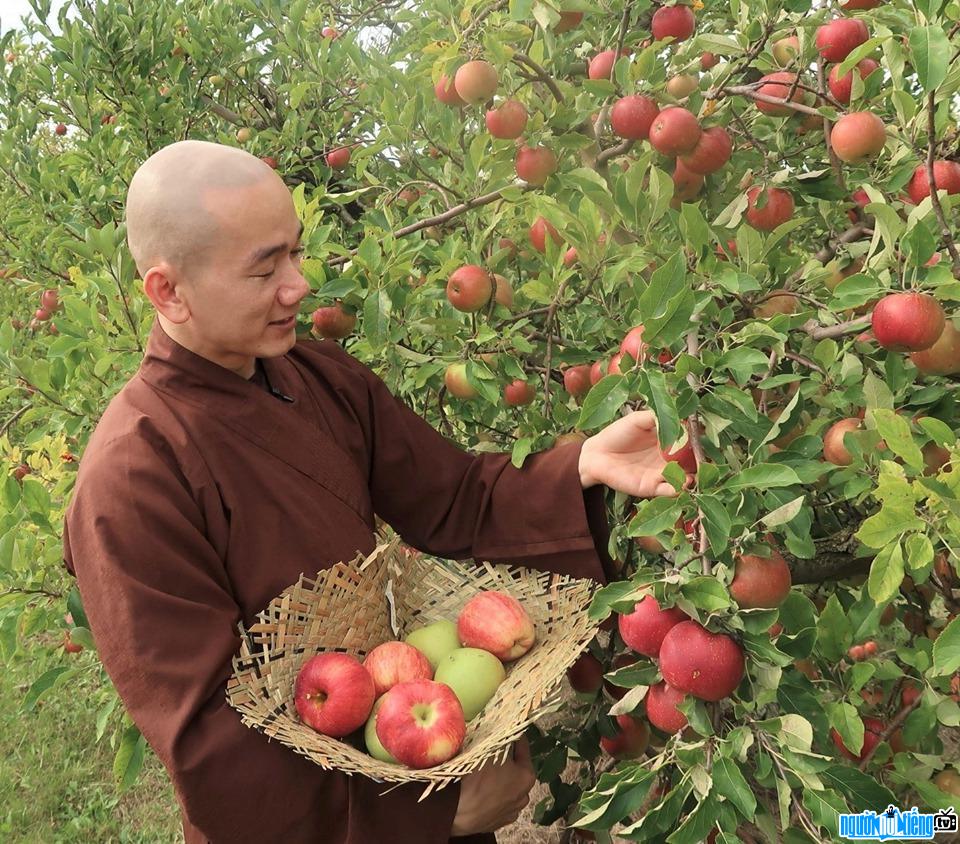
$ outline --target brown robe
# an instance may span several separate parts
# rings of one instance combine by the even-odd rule
[[[580,447],[575,444],[529,457],[521,471],[511,466],[509,455],[472,455],[458,449],[390,393],[379,378],[334,342],[302,340],[286,355],[261,361],[273,393],[179,346],[155,322],[141,368],[109,404],[84,453],[64,528],[64,557],[79,586],[100,657],[127,710],[172,777],[187,842],[317,844],[430,844],[448,841],[460,786],[448,786],[418,804],[421,786],[401,786],[380,797],[384,786],[366,778],[330,772],[243,724],[225,699],[225,686],[239,642],[236,623],[251,624],[260,610],[300,577],[375,548],[375,514],[394,527],[409,544],[431,554],[457,559],[476,557],[604,580],[610,565],[601,487],[582,493],[577,470]],[[494,841],[489,834],[459,841]]]

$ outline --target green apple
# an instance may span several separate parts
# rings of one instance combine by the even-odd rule
[[[435,672],[442,659],[454,650],[461,648],[456,623],[449,620],[440,620],[430,624],[413,630],[405,637],[404,641],[417,649],[426,656]]]
[[[454,691],[462,706],[466,720],[470,721],[477,716],[506,677],[506,672],[500,660],[488,651],[475,648],[460,648],[446,655],[438,666],[435,673],[435,681],[446,684]]]
[[[395,764],[399,764],[395,758],[384,748],[376,732],[376,721],[377,713],[384,696],[382,695],[376,701],[364,728],[364,738],[369,754],[376,759],[386,762]]]

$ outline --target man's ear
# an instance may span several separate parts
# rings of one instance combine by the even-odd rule
[[[164,262],[149,269],[143,278],[143,287],[144,291],[158,312],[173,324],[184,324],[190,317],[189,305],[182,295],[184,282],[169,265]]]

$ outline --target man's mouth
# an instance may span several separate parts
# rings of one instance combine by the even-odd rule
[[[275,321],[269,323],[270,325],[274,325],[283,327],[287,327],[293,324],[295,317],[291,316],[283,320]]]

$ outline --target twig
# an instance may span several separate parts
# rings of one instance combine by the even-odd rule
[[[948,225],[938,196],[934,170],[935,148],[936,143],[935,132],[935,91],[928,93],[927,108],[928,147],[927,149],[926,168],[931,200],[941,231],[941,235],[950,254],[953,266],[953,275],[960,280],[960,257],[950,229]]]
[[[879,735],[878,741],[876,743],[863,758],[858,765],[859,770],[863,771],[867,766],[879,747],[880,743],[888,740],[889,738],[906,719],[909,714],[920,705],[921,701],[919,696],[908,705],[902,708],[894,718],[887,725]]]
[[[688,438],[693,451],[698,469],[707,460],[700,437],[700,425],[697,412],[693,411],[687,418],[687,426]],[[704,513],[698,506],[697,528],[698,536],[698,552],[702,562],[702,571],[705,576],[710,576],[712,572],[712,563],[707,555],[708,541],[706,530],[704,524]],[[687,333],[686,340],[687,350],[690,355],[696,359],[699,355],[698,323],[694,322],[693,328]],[[699,394],[699,385],[695,374],[691,373],[686,377],[688,382],[695,393]]]
[[[830,326],[823,326],[812,319],[800,327],[812,338],[816,340],[839,337],[851,333],[855,333],[869,327],[872,322],[872,314]]]
[[[554,79],[548,74],[544,68],[523,53],[518,52],[513,55],[514,61],[527,66],[536,73],[538,78],[548,87],[558,103],[564,102],[564,97]]]
[[[822,374],[826,372],[817,364],[804,356],[787,351],[785,351],[783,356]]]
[[[0,436],[1,438],[16,421],[21,416],[28,410],[30,409],[31,405],[24,405],[11,416],[0,428]]]
[[[716,91],[717,96],[712,98],[718,99],[722,96],[740,95],[761,102],[786,107],[798,112],[820,117],[820,113],[817,109],[792,101],[761,94],[754,90],[754,85],[735,86],[722,90]]]

